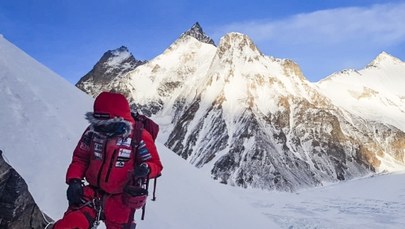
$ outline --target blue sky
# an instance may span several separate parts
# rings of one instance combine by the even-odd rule
[[[135,0],[39,0],[1,0],[0,5],[0,34],[33,57],[74,84],[93,67],[105,51],[126,45],[137,59],[148,60],[160,54],[185,31],[198,21],[206,33],[218,44],[220,37],[229,32],[239,32],[249,35],[264,55],[291,59],[298,63],[309,81],[317,81],[336,71],[348,68],[360,69],[369,63],[380,53],[384,51],[405,61],[405,0],[273,0],[242,0],[223,1],[217,0],[193,1],[180,0],[176,1],[162,0],[139,1]]]

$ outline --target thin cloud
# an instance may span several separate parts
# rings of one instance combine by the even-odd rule
[[[226,33],[231,32],[240,32],[248,35],[258,42],[267,40],[280,43],[299,44],[334,44],[352,41],[356,41],[368,42],[376,44],[383,43],[396,43],[405,41],[405,28],[404,24],[405,18],[405,2],[398,4],[393,4],[375,5],[368,7],[353,7],[332,9],[317,11],[310,13],[305,13],[292,16],[283,20],[274,21],[270,20],[265,20],[245,22],[230,24],[217,29],[215,34],[221,36]]]

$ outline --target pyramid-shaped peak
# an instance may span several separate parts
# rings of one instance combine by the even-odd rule
[[[211,44],[215,46],[215,42],[208,36],[204,33],[202,28],[198,22],[196,22],[190,29],[182,34],[181,37],[183,37],[187,35],[191,36],[202,42],[209,44]]]
[[[106,51],[100,59],[95,65],[92,70],[80,79],[76,84],[77,87],[87,93],[94,96],[99,94],[101,92],[98,90],[106,90],[106,85],[113,80],[120,77],[133,70],[137,67],[147,62],[135,59],[126,46],[122,46],[116,49]],[[86,85],[93,85],[94,87],[89,87]]]
[[[377,67],[377,66],[393,64],[401,63],[403,62],[399,59],[383,51],[366,67]]]
[[[202,32],[202,28],[199,23],[200,22],[196,22],[192,27],[191,30],[197,30],[202,33],[203,31]]]

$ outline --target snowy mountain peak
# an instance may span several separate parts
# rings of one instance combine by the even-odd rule
[[[383,52],[379,54],[367,67],[373,67],[384,66],[389,65],[402,63],[403,62],[399,59],[385,52]]]
[[[204,33],[202,28],[198,22],[196,22],[191,28],[180,36],[181,37],[183,37],[187,35],[191,36],[202,42],[209,44],[211,44],[215,46],[215,42],[208,36]]]
[[[102,57],[99,62],[101,62],[104,64],[111,66],[117,66],[124,63],[126,60],[131,59],[135,59],[129,51],[127,47],[123,46],[120,47],[120,48],[113,50],[108,50]]]
[[[103,55],[90,72],[80,79],[76,86],[83,91],[92,95],[95,96],[100,92],[98,91],[106,90],[106,84],[116,78],[121,77],[133,70],[140,65],[146,63],[146,61],[140,61],[135,59],[133,55],[129,52],[128,47],[122,46],[114,50],[109,50],[103,54]],[[98,85],[95,88],[94,85]]]

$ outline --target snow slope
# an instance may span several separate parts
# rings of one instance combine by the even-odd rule
[[[324,187],[316,188],[305,190],[295,193],[285,193],[265,192],[257,190],[237,190],[244,200],[249,202],[270,219],[278,224],[282,228],[295,228],[318,229],[322,228],[341,229],[355,228],[364,229],[397,229],[404,228],[405,222],[405,174],[392,174],[382,175],[356,180],[344,182]]]
[[[164,166],[163,176],[158,179],[157,196],[157,202],[149,201],[147,207],[145,221],[138,221],[140,228],[191,229],[221,228],[244,229],[253,226],[257,228],[280,228],[270,219],[261,214],[259,210],[255,208],[245,201],[240,199],[240,195],[233,191],[237,188],[219,184],[213,180],[209,179],[203,171],[198,169],[185,161],[163,145],[158,143],[158,149],[162,159]],[[140,213],[136,215],[139,220]]]
[[[9,162],[26,180],[35,199],[46,212],[54,212],[53,216],[61,214],[65,203],[60,201],[65,199],[65,186],[64,181],[65,171],[70,160],[72,151],[85,126],[84,113],[92,108],[92,99],[87,95],[81,92],[59,76],[27,55],[4,38],[0,37],[0,142],[0,146]]]

